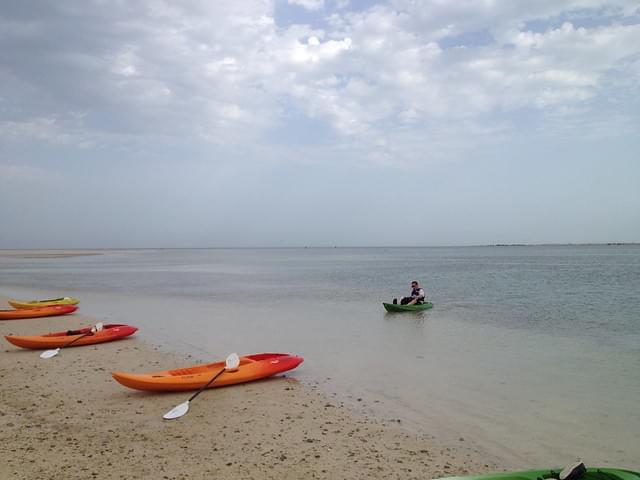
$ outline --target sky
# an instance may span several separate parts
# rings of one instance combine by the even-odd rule
[[[70,0],[62,2],[7,0],[0,3],[0,248],[82,248],[478,245],[500,243],[640,242],[640,5],[637,0],[539,0],[531,3],[508,0],[391,0],[384,2],[356,0],[245,0],[230,3],[206,0]]]

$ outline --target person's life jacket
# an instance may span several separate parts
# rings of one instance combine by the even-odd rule
[[[419,288],[413,288],[411,294],[412,297],[418,297],[424,299],[425,297],[424,291],[422,288],[418,287]]]

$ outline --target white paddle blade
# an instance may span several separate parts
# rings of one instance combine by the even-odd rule
[[[176,406],[172,409],[163,415],[163,418],[168,420],[175,419],[181,417],[187,413],[189,409],[189,401],[186,401]]]
[[[237,370],[239,366],[240,362],[239,356],[235,353],[231,353],[227,358],[225,364],[226,364],[225,369],[231,371]]]
[[[53,357],[57,355],[59,353],[60,349],[61,348],[55,348],[57,349],[49,350],[48,350],[40,354],[40,358],[44,359],[48,359]]]

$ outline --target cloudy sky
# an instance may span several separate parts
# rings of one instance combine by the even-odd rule
[[[637,0],[539,0],[531,3],[508,0],[394,0],[378,2],[360,0],[124,1],[91,0],[47,1],[7,0],[0,3],[0,248],[388,245],[455,245],[503,243],[640,241],[640,5]]]

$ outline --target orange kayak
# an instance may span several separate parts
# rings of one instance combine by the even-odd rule
[[[98,331],[74,341],[75,339],[91,332],[91,326],[77,330],[51,333],[35,336],[5,336],[6,340],[19,347],[31,349],[47,349],[61,347],[66,345],[73,341],[69,346],[73,347],[107,342],[123,338],[133,334],[138,330],[136,327],[122,324],[106,324],[102,330]]]
[[[181,391],[196,390],[205,385],[211,378],[225,367],[225,361],[185,368],[142,374],[135,374],[120,372],[113,372],[112,375],[114,379],[123,385],[133,389],[149,391]],[[303,362],[303,357],[281,353],[262,353],[240,357],[240,365],[236,371],[225,371],[211,384],[209,388],[219,387],[248,382],[264,378],[294,369]]]
[[[76,311],[78,307],[71,305],[53,305],[55,306],[50,306],[38,308],[23,309],[9,310],[0,310],[0,320],[22,319],[44,317],[61,315],[65,315]]]
[[[79,303],[79,300],[73,297],[60,297],[60,298],[41,300],[20,301],[13,299],[7,301],[13,307],[17,309],[27,309],[58,305],[75,305]]]

